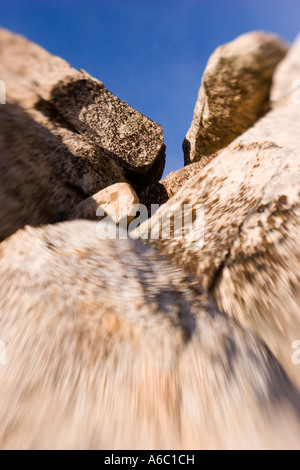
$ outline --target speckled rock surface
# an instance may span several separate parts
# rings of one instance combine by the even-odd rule
[[[26,224],[37,225],[43,223],[51,223],[68,218],[75,205],[112,184],[130,180],[137,189],[160,179],[165,162],[163,133],[161,127],[136,111],[113,95],[97,80],[89,76],[86,72],[73,69],[63,60],[54,56],[22,37],[1,29],[0,34],[0,78],[6,82],[7,104],[0,107],[0,240]]]
[[[162,180],[149,186],[141,193],[140,198],[141,203],[145,205],[150,210],[152,205],[162,205],[175,195],[182,186],[193,176],[203,169],[216,155],[216,154],[201,158],[201,161],[187,166],[179,170],[170,173]]]
[[[70,213],[76,205],[101,189],[111,184],[121,181],[126,181],[123,170],[112,160],[103,154],[100,161],[96,156],[96,151],[94,147],[81,139],[77,140],[72,131],[65,129],[65,137],[64,142],[50,130],[48,125],[42,125],[38,122],[42,116],[37,111],[29,113],[18,105],[7,104],[0,107],[0,240],[4,239],[19,228],[27,224],[36,225],[55,222],[67,219]]]
[[[67,125],[80,135],[82,134],[92,143],[129,172],[130,176],[137,179],[137,184],[141,180],[157,180],[161,177],[164,167],[164,140],[161,126],[155,123],[135,110],[115,96],[98,80],[92,77],[82,70],[78,71],[61,58],[53,56],[37,45],[30,42],[21,36],[13,34],[5,30],[0,30],[0,75],[7,85],[7,94],[9,102],[15,102],[27,109],[37,108],[46,115],[52,111],[63,119]],[[63,128],[59,131],[63,138]]]
[[[280,63],[273,75],[271,97],[268,101],[272,72],[287,50],[275,36],[252,32],[221,48],[211,57],[202,84],[191,130],[188,159],[196,162],[160,180],[164,162],[164,146],[161,128],[112,95],[100,82],[19,36],[0,30],[0,77],[6,80],[8,103],[0,107],[0,342],[7,346],[7,366],[0,368],[0,449],[220,449],[253,448],[258,449],[299,448],[300,422],[300,369],[292,360],[294,342],[300,339],[300,98],[297,82],[300,69],[299,40]],[[154,216],[129,233],[144,240],[128,240],[126,230],[116,230],[114,238],[98,228],[101,223],[74,219],[97,218],[99,209],[119,222],[124,216],[128,224],[142,187],[141,202],[163,204]]]
[[[151,226],[154,234],[153,238],[144,241],[159,248],[175,262],[200,279],[204,287],[212,292],[220,308],[260,335],[288,370],[295,383],[300,387],[298,368],[291,363],[291,343],[300,337],[300,310],[299,306],[300,278],[300,226],[299,211],[300,185],[300,161],[297,154],[270,143],[233,144],[213,160],[198,174],[189,180],[177,194],[159,209],[151,219],[142,225],[140,235],[143,239]],[[165,230],[169,225],[170,211],[182,211],[185,206],[191,211],[200,205],[204,211],[204,222],[200,227],[196,220],[188,228],[187,236],[183,236],[181,225],[175,232],[171,223],[171,237],[157,240],[159,230]]]
[[[181,266],[197,276],[205,287],[212,292],[220,309],[237,319],[245,326],[255,331],[268,345],[280,360],[295,382],[300,388],[300,376],[297,368],[291,361],[292,343],[300,337],[300,304],[299,300],[300,284],[300,216],[299,211],[300,189],[300,105],[294,102],[291,93],[284,101],[274,102],[273,109],[262,118],[251,128],[239,137],[185,184],[179,192],[157,211],[153,218],[142,226],[140,235],[147,233],[150,223],[156,234],[162,222],[167,223],[169,212],[175,208],[179,209],[186,205],[204,207],[204,223],[198,227],[196,221],[186,239],[180,231],[171,234],[171,239],[148,240],[152,244],[159,247]],[[280,71],[285,75],[290,60],[295,61],[293,48],[279,71],[273,84],[275,91],[282,78]]]
[[[278,63],[282,60],[287,51],[287,46],[276,36],[260,32],[253,32],[242,35],[233,41],[218,48],[210,58],[205,70],[195,109],[192,123],[183,145],[185,160],[186,164],[198,161],[204,156],[214,153],[225,147],[257,121],[269,108],[268,100],[273,72]]]
[[[299,396],[276,360],[263,344],[234,321],[217,311],[211,298],[194,280],[150,249],[133,240],[100,240],[95,237],[96,222],[74,221],[38,229],[28,228],[19,232],[1,244],[0,269],[0,323],[1,337],[9,346],[9,366],[0,368],[0,448],[43,449],[171,449],[299,448]]]
[[[104,189],[77,205],[72,212],[69,219],[82,219],[99,220],[104,217],[108,216],[117,224],[126,217],[127,225],[133,220],[136,214],[139,201],[139,199],[136,193],[130,185],[126,183],[117,183]],[[101,209],[99,213],[99,208]]]

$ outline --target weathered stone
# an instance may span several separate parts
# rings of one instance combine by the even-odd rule
[[[7,104],[0,107],[0,240],[4,239],[19,228],[27,224],[38,225],[67,219],[74,207],[88,196],[109,185],[121,181],[126,181],[123,171],[119,165],[102,153],[101,160],[95,158],[97,153],[96,149],[86,141],[77,140],[73,132],[66,129],[64,142],[45,126],[41,125],[35,117],[35,112],[28,112],[17,105]],[[80,155],[76,154],[76,149]]]
[[[216,156],[215,154],[202,158],[201,161],[189,165],[177,171],[172,172],[165,177],[162,181],[155,183],[149,186],[141,193],[140,198],[141,203],[145,205],[150,211],[152,205],[161,205],[168,201],[172,197],[176,194],[180,188],[184,185],[186,181],[196,174]]]
[[[241,36],[230,43],[219,47],[210,58],[205,70],[194,113],[194,118],[183,145],[185,160],[186,164],[198,161],[204,156],[214,153],[225,147],[255,123],[269,108],[268,100],[273,72],[278,63],[282,60],[287,51],[287,46],[276,36],[260,32],[252,32]]]
[[[136,193],[130,185],[126,183],[117,183],[106,188],[77,205],[72,212],[69,218],[72,219],[96,219],[100,220],[104,217],[108,216],[117,224],[126,219],[128,225],[134,218],[138,209],[139,199]],[[101,209],[99,213],[99,208]]]
[[[17,35],[0,29],[0,77],[6,82],[7,104],[0,106],[0,241],[26,224],[35,225],[66,220],[76,205],[109,185],[130,180],[138,187],[160,179],[164,164],[164,147],[161,127],[146,118],[112,95],[101,83],[82,72],[78,72],[61,59],[51,55],[38,46]]]
[[[271,91],[271,100],[273,107],[284,103],[288,100],[292,99],[295,104],[300,104],[300,96],[299,92],[300,86],[300,36],[299,36],[282,62],[278,66],[274,73],[272,90]]]
[[[297,367],[291,362],[291,344],[300,337],[300,309],[299,305],[300,279],[300,212],[300,161],[297,154],[270,143],[264,143],[232,144],[186,184],[178,193],[158,210],[152,218],[140,227],[140,236],[159,248],[179,265],[200,279],[204,287],[212,292],[220,309],[237,319],[245,326],[254,330],[268,345],[279,359],[294,381],[300,388],[300,379]],[[170,224],[170,213],[181,214],[186,206],[190,212],[201,206],[204,211],[204,223],[196,219],[183,230],[181,225]],[[171,226],[171,236],[164,239],[161,235]],[[147,234],[150,225],[152,229],[152,235]]]
[[[74,221],[37,229],[31,228],[20,231],[0,245],[0,322],[1,340],[7,344],[8,366],[0,368],[0,448],[5,449],[142,449],[146,448],[156,449],[299,448],[299,396],[276,360],[263,344],[234,321],[217,311],[208,294],[192,279],[152,250],[130,240],[98,240],[95,236],[97,222]]]
[[[159,209],[155,215],[140,228],[140,235],[145,238],[150,224],[156,237],[162,222],[168,223],[170,212],[175,209],[179,211],[186,205],[194,207],[201,206],[204,210],[204,226],[199,226],[196,219],[188,228],[190,232],[184,237],[180,228],[175,232],[171,224],[171,239],[150,239],[149,242],[159,247],[181,266],[198,277],[205,288],[212,292],[220,309],[257,333],[266,343],[280,360],[296,384],[300,387],[300,378],[297,367],[292,362],[292,343],[300,338],[300,309],[299,305],[300,275],[300,159],[300,104],[289,98],[274,103],[274,108],[251,128],[239,137],[215,158],[198,174],[188,181],[174,197]],[[290,60],[295,61],[293,49],[276,75],[273,88],[279,87],[276,80],[283,81],[281,73],[285,74]]]
[[[67,127],[80,135],[84,135],[87,140],[100,150],[99,159],[102,152],[126,169],[129,178],[140,184],[159,180],[163,172],[165,160],[165,149],[162,128],[158,125],[135,110],[108,91],[101,82],[89,75],[83,70],[77,71],[62,59],[53,56],[37,45],[30,42],[21,36],[13,34],[5,30],[0,30],[0,77],[6,82],[8,100],[18,104],[27,109],[37,109],[48,118],[61,118]],[[64,129],[56,129],[59,135],[64,139]]]

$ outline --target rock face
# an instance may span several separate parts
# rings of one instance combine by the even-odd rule
[[[292,98],[294,104],[299,104],[299,92],[297,94],[297,88],[299,91],[300,84],[299,82],[300,78],[300,62],[299,58],[300,50],[300,34],[293,46],[289,51],[286,57],[278,66],[275,71],[271,93],[271,101],[273,105],[276,104],[284,103]]]
[[[76,204],[111,184],[130,181],[138,188],[159,180],[163,172],[165,160],[165,149],[162,128],[111,94],[101,83],[84,72],[75,70],[65,61],[52,55],[24,38],[0,29],[0,78],[6,82],[7,104],[0,107],[0,169],[0,201],[2,213],[0,211],[0,241],[25,224],[51,223],[66,219]]]
[[[257,121],[268,109],[268,100],[273,72],[275,68],[287,52],[287,47],[280,39],[273,35],[260,32],[253,32],[241,36],[230,43],[219,47],[210,58],[205,70],[194,113],[194,118],[183,145],[184,155],[186,164],[199,161],[202,157],[216,152],[225,147]]]
[[[251,334],[246,332],[236,323],[217,311],[209,296],[198,284],[153,251],[132,240],[99,240],[94,237],[96,222],[74,221],[38,229],[27,228],[1,244],[0,267],[0,323],[1,337],[7,345],[7,367],[0,368],[0,448],[85,448],[111,449],[142,448],[166,449],[173,448],[299,448],[299,396],[270,352]]]
[[[187,166],[159,181],[165,161],[162,129],[111,94],[100,82],[19,36],[0,29],[0,77],[7,83],[7,104],[0,106],[0,348],[6,347],[7,366],[0,368],[0,449],[144,449],[300,448],[300,368],[292,361],[294,344],[300,341],[300,81],[300,40],[289,50],[276,36],[251,32],[218,49],[209,62],[203,78],[193,122],[184,147]],[[121,221],[131,222],[140,200],[144,205],[163,204],[152,218],[141,224],[137,217],[131,235],[144,241],[129,239]],[[110,233],[98,229],[101,223],[74,219],[108,217],[120,226],[111,240]]]
[[[141,228],[142,237],[147,232],[150,222],[156,235],[163,220],[168,221],[169,212],[175,208],[180,209],[185,205],[204,207],[204,225],[199,226],[195,220],[187,237],[183,237],[181,228],[171,234],[171,239],[149,240],[190,272],[196,275],[206,289],[211,291],[221,309],[247,327],[255,331],[268,345],[280,360],[295,382],[300,388],[300,378],[298,370],[291,360],[292,343],[300,337],[300,310],[299,306],[300,278],[300,253],[299,208],[300,186],[299,140],[300,130],[300,106],[293,101],[291,95],[293,88],[290,82],[290,97],[273,103],[273,108],[270,112],[224,150],[194,177]],[[275,75],[274,90],[278,89],[283,80],[281,74],[294,67],[295,53],[293,48]]]
[[[188,166],[177,171],[172,172],[169,174],[161,181],[154,183],[146,188],[141,194],[140,199],[142,204],[144,204],[150,211],[151,205],[162,205],[175,195],[179,190],[191,177],[200,172],[204,166],[208,164],[217,154],[214,154],[203,158],[202,157],[201,161],[188,165]]]
[[[139,205],[139,199],[136,193],[130,185],[126,183],[118,183],[108,187],[77,205],[74,209],[70,216],[70,219],[99,219],[108,216],[118,225],[126,217],[127,225],[134,219],[138,209],[133,207]]]

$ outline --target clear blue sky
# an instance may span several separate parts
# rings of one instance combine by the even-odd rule
[[[289,41],[293,40],[300,30],[300,0],[93,0],[18,0],[0,0],[0,24],[35,41],[54,54],[60,55],[75,67],[84,69],[99,79],[114,93],[132,106],[163,126],[167,148],[167,172],[183,167],[182,142],[190,124],[203,70],[209,56],[218,45],[231,40],[240,34],[251,30],[262,29],[280,34]]]

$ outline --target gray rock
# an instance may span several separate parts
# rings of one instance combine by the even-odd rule
[[[185,160],[186,164],[198,161],[204,156],[214,153],[225,147],[255,123],[269,108],[269,95],[272,77],[275,68],[285,55],[288,47],[276,36],[260,32],[252,32],[241,36],[229,43],[218,48],[210,58],[205,70],[195,109],[192,123],[183,145]]]

